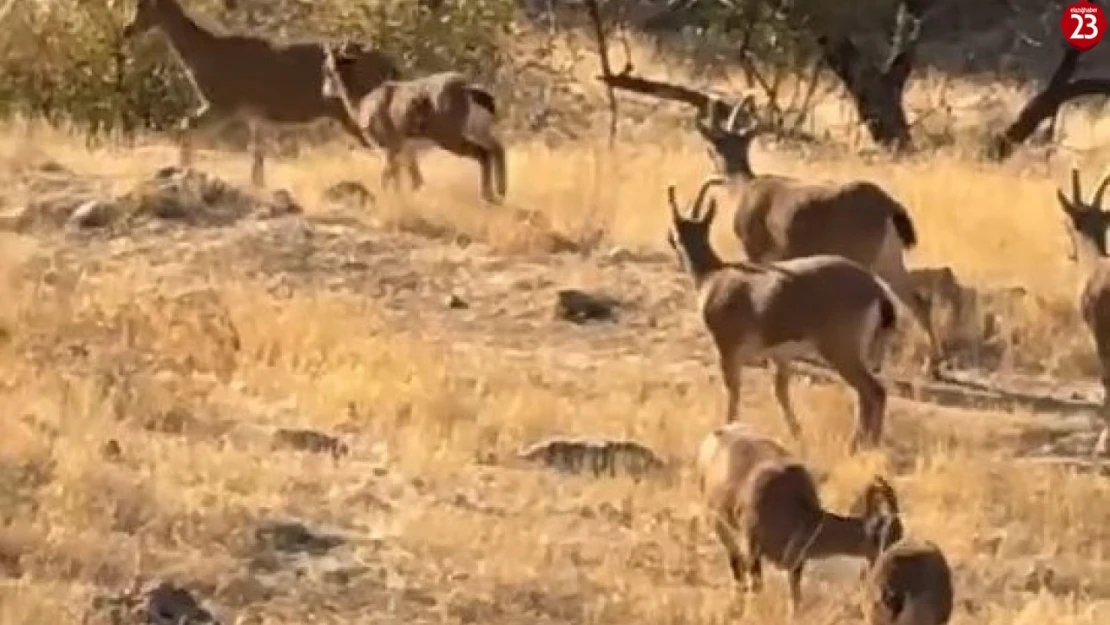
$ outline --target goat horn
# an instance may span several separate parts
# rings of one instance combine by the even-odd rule
[[[680,212],[678,206],[676,191],[676,188],[674,184],[670,184],[667,190],[668,200],[671,208],[672,216],[676,222],[680,217]]]
[[[1072,201],[1077,204],[1082,203],[1080,183],[1079,172],[1077,167],[1073,166],[1071,169],[1072,195]]]
[[[1095,208],[1101,210],[1102,199],[1107,186],[1110,185],[1110,167],[1108,167],[1104,173],[1091,199],[1090,205]]]
[[[693,203],[691,211],[691,217],[695,219],[700,219],[702,215],[702,206],[709,189],[714,186],[724,185],[726,181],[724,177],[720,176],[712,176],[703,181],[702,185]]]
[[[1068,199],[1062,189],[1058,188],[1057,187],[1056,192],[1057,198],[1062,210],[1066,213],[1071,213],[1073,205],[1072,201]]]

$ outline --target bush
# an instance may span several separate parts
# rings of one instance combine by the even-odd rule
[[[0,116],[21,115],[74,125],[92,134],[168,129],[197,104],[184,75],[161,37],[149,36],[121,46],[119,32],[134,13],[134,0],[54,0],[48,3],[16,3],[0,27]],[[435,11],[414,0],[339,0],[325,3],[294,0],[181,0],[189,12],[204,22],[226,24],[227,30],[260,34],[286,41],[314,37],[333,39],[351,38],[381,47],[394,56],[406,73],[458,68],[482,79],[492,79],[502,62],[501,45],[512,24],[515,0],[449,0]]]

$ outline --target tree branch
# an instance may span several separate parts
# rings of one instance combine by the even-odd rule
[[[608,51],[608,43],[600,10],[597,0],[585,0],[585,5],[590,19],[594,27],[595,35],[603,81],[606,82],[610,113],[609,143],[611,147],[615,141],[619,113],[617,100],[614,91],[614,86],[606,80],[613,77]],[[631,59],[626,59],[626,69],[621,73],[626,73],[631,70]]]
[[[1044,120],[1056,116],[1061,106],[1073,99],[1095,95],[1110,96],[1110,79],[1091,78],[1072,80],[1083,52],[1070,47],[1064,54],[1045,87],[1027,102],[1010,125],[991,139],[987,149],[987,157],[1000,161],[1010,157],[1016,147],[1028,139],[1036,130]]]

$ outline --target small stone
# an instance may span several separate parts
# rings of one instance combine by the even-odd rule
[[[469,308],[469,304],[459,296],[453,293],[448,295],[445,301],[446,307],[450,309],[455,309],[457,310]]]
[[[346,542],[345,538],[335,535],[315,532],[303,524],[297,521],[266,522],[254,531],[258,546],[264,550],[269,550],[287,553],[299,553],[322,554]]]
[[[557,300],[555,308],[555,317],[576,323],[582,323],[593,320],[612,320],[614,316],[614,309],[618,304],[616,300],[608,296],[601,294],[590,293],[576,289],[564,289],[557,292]]]
[[[153,625],[216,625],[220,622],[207,610],[200,605],[188,590],[176,586],[169,582],[163,582],[150,591],[147,597],[147,622]]]
[[[302,214],[303,209],[289,191],[282,189],[278,189],[273,192],[263,211],[266,217],[277,217]]]
[[[273,435],[273,447],[279,449],[283,448],[316,453],[330,453],[333,457],[338,458],[349,453],[349,447],[336,437],[326,434],[307,429],[278,428]]]

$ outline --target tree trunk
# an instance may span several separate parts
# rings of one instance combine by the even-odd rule
[[[1013,122],[1000,133],[991,138],[987,147],[987,157],[996,161],[1001,161],[1010,157],[1016,147],[1024,143],[1046,119],[1054,118],[1062,105],[1075,98],[1092,95],[1110,95],[1110,79],[1087,79],[1071,80],[1072,76],[1076,70],[1082,52],[1075,49],[1068,49],[1045,87],[1026,103]]]
[[[835,42],[822,35],[818,40],[824,60],[841,81],[851,97],[859,118],[864,125],[873,141],[887,149],[902,151],[912,148],[912,141],[903,102],[904,88],[911,70],[913,53],[908,49],[896,54],[883,69],[865,59],[856,46],[844,36]]]
[[[850,95],[859,118],[873,141],[885,148],[900,152],[912,149],[912,140],[903,101],[905,86],[914,65],[917,41],[922,24],[929,12],[935,12],[938,5],[931,0],[903,0],[899,5],[888,56],[885,62],[878,63],[866,58],[859,48],[845,35],[833,36],[819,32],[817,38],[823,60],[840,80]]]

